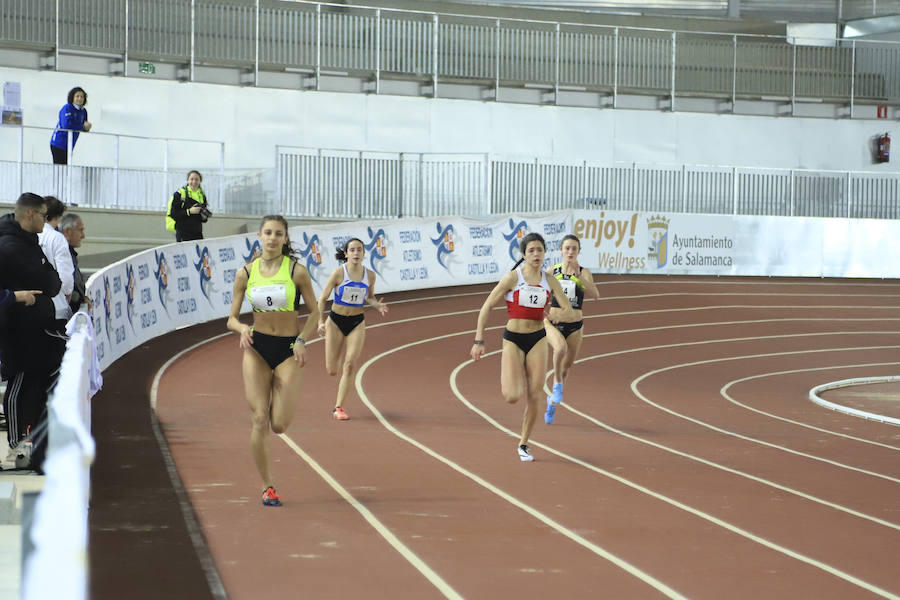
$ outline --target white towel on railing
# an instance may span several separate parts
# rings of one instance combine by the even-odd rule
[[[70,336],[74,333],[79,315],[84,317],[86,324],[85,331],[90,342],[91,352],[90,351],[89,382],[89,394],[91,398],[102,388],[103,380],[98,356],[96,351],[95,338],[95,333],[91,316],[87,312],[79,311],[69,320],[66,326],[66,334]]]

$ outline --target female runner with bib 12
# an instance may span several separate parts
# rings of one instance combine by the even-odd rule
[[[363,242],[357,238],[351,238],[336,253],[336,258],[342,265],[334,270],[325,284],[318,300],[320,319],[317,332],[325,338],[325,360],[327,373],[333,377],[341,370],[336,400],[332,415],[335,420],[344,421],[350,419],[343,406],[365,339],[364,309],[366,305],[373,306],[383,317],[389,309],[386,304],[374,297],[375,272],[366,268],[362,263],[365,253]],[[324,306],[333,291],[334,295],[331,311],[326,315]],[[342,364],[340,358],[342,350],[344,355]]]
[[[521,461],[529,462],[534,459],[527,444],[539,410],[547,361],[546,331],[544,327],[545,312],[552,294],[562,309],[556,317],[569,320],[574,316],[570,303],[557,279],[547,276],[543,269],[546,247],[543,237],[536,233],[529,233],[521,240],[520,249],[523,257],[498,283],[486,299],[479,312],[475,337],[470,353],[473,360],[479,360],[485,351],[484,331],[492,308],[505,296],[508,318],[503,335],[501,365],[501,392],[508,404],[526,400],[526,405],[517,452]]]
[[[240,346],[243,351],[242,371],[246,397],[252,411],[251,451],[264,487],[262,502],[264,506],[281,506],[280,496],[276,493],[271,469],[268,435],[270,430],[277,434],[285,432],[292,421],[299,398],[304,370],[307,360],[305,342],[313,333],[318,319],[318,308],[308,271],[292,255],[287,222],[281,215],[263,217],[258,237],[262,248],[261,255],[236,272],[231,310],[226,327],[240,335]],[[253,309],[253,326],[242,323],[239,318],[241,307],[246,295]],[[310,312],[302,330],[298,332],[298,291]]]

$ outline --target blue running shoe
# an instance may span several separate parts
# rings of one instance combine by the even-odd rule
[[[544,418],[546,424],[552,424],[554,420],[556,407],[556,403],[553,402],[552,396],[547,396],[547,407]]]
[[[551,396],[552,400],[555,404],[562,402],[563,398],[563,383],[558,382],[553,385]]]

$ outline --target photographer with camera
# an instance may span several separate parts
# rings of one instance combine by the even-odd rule
[[[208,205],[206,197],[200,185],[202,181],[202,176],[197,170],[193,170],[188,173],[186,185],[175,192],[169,203],[166,218],[166,226],[167,230],[176,234],[177,242],[203,239],[202,226],[212,215]]]

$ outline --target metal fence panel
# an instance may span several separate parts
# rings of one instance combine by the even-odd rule
[[[4,0],[4,9],[0,19],[0,38],[7,43],[15,43],[30,47],[53,48],[55,44],[56,18],[55,0]]]
[[[439,75],[446,77],[487,80],[494,80],[497,75],[497,28],[483,19],[476,22],[451,22],[447,20],[441,20],[438,26],[439,38]]]
[[[731,96],[733,85],[734,59],[734,39],[678,33],[676,40],[676,64],[675,91],[683,93],[725,95]]]
[[[845,185],[846,179],[838,174],[799,172],[794,175],[794,210],[797,215],[816,217],[846,217],[848,202]]]
[[[856,42],[854,80],[856,97],[896,102],[900,99],[900,53],[896,48],[879,46],[863,42]]]
[[[737,71],[736,94],[757,97],[767,95],[791,97],[793,87],[793,47],[783,42],[767,42],[751,41],[739,38],[737,46]]]
[[[728,214],[733,212],[734,206],[734,183],[733,170],[726,167],[693,167],[684,169],[684,181],[683,208],[678,212],[714,214]]]
[[[866,175],[857,174],[850,177],[850,208],[848,212],[850,218],[900,219],[900,180],[893,176],[865,174]]]
[[[351,70],[355,71],[362,70],[375,71],[376,32],[377,24],[374,13],[360,14],[335,13],[323,10],[321,14],[321,53],[322,67],[328,69]]]
[[[59,0],[60,21],[66,25],[60,28],[60,47],[71,49],[82,49],[123,53],[125,48],[125,6],[123,0],[94,0],[87,2],[80,0]]]
[[[641,166],[636,169],[635,195],[632,200],[633,210],[679,212],[683,209],[682,181],[683,171],[676,167],[652,166],[647,167]]]
[[[190,56],[191,40],[191,4],[182,0],[129,0],[129,54],[135,58],[170,60],[181,62],[188,62]]]
[[[296,8],[272,7],[260,7],[260,61],[264,64],[282,66],[292,68],[314,68],[316,64],[316,16],[315,11],[307,9],[303,4]]]
[[[556,33],[552,25],[544,25],[536,24],[526,27],[519,23],[511,24],[501,22],[499,30],[500,62],[499,76],[501,80],[508,81],[543,83],[547,84],[555,82],[555,61]]]
[[[562,30],[560,34],[560,83],[565,85],[582,86],[590,88],[613,88],[615,73],[615,50],[616,38],[614,30],[597,28],[583,28],[576,30]]]
[[[851,80],[850,75],[852,67],[852,49],[839,47],[797,46],[796,81],[795,95],[803,97],[849,99],[851,94]]]
[[[386,16],[383,11],[381,21],[381,71],[417,76],[430,75],[433,71],[433,45],[434,25],[431,19],[426,20],[419,15],[415,18],[400,16]]]
[[[791,203],[791,173],[784,171],[777,173],[766,172],[759,170],[739,170],[737,172],[737,198],[735,204],[735,213],[747,215],[788,216],[793,214]]]
[[[668,32],[641,31],[622,29],[618,39],[618,81],[619,89],[623,88],[632,91],[663,93],[671,89],[672,50],[672,35]]]
[[[197,20],[196,24],[195,61],[214,64],[234,64],[246,66],[254,63],[256,34],[255,29],[255,7],[230,4],[220,4],[198,3],[196,7]]]

